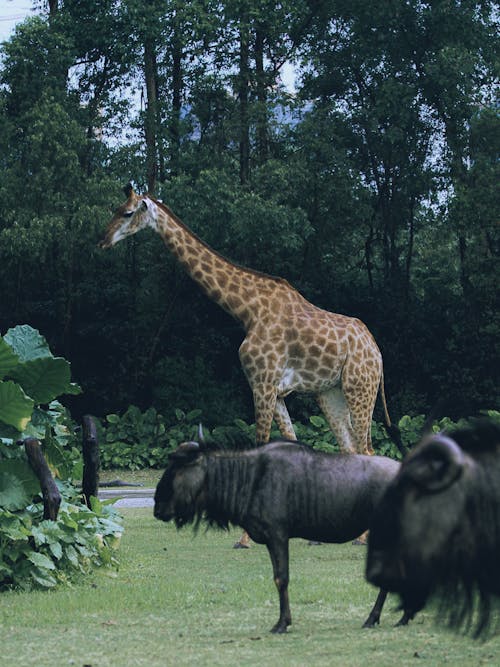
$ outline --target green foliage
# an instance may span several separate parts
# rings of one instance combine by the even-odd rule
[[[73,579],[80,573],[88,573],[94,566],[117,566],[115,551],[119,543],[122,531],[121,519],[114,508],[95,499],[91,510],[81,504],[70,485],[59,484],[63,499],[60,507],[57,521],[43,520],[43,503],[37,502],[26,505],[25,509],[14,512],[0,501],[0,590],[10,587],[25,589],[36,588],[50,588]]]
[[[106,417],[104,425],[104,437],[100,436],[101,447],[100,456],[102,468],[127,468],[131,470],[135,470],[149,467],[158,468],[165,466],[169,452],[175,450],[179,443],[193,438],[201,412],[197,409],[185,414],[181,409],[175,409],[175,423],[167,424],[164,417],[151,407],[143,413],[135,406],[130,406],[122,416],[111,414]]]
[[[72,368],[86,389],[78,411],[103,416],[135,404],[144,410],[151,404],[170,421],[173,404],[187,412],[196,404],[209,426],[252,417],[251,395],[236,357],[242,331],[186,278],[157,238],[147,231],[106,253],[96,248],[112,209],[121,202],[123,182],[132,178],[139,191],[146,189],[145,165],[157,160],[155,191],[204,241],[235,262],[286,278],[314,303],[329,310],[362,318],[372,331],[383,353],[391,415],[427,413],[444,395],[450,398],[442,413],[456,418],[499,403],[496,364],[500,327],[498,301],[498,118],[495,83],[498,19],[494,3],[371,3],[224,3],[220,6],[205,3],[57,2],[57,11],[25,21],[1,48],[0,83],[0,282],[2,286],[1,331],[18,321],[28,321],[45,332],[53,349],[71,351]],[[156,109],[130,94],[140,77],[158,85]],[[286,96],[278,78],[294,62],[295,93]],[[144,72],[145,50],[154,71]]]
[[[172,357],[168,356],[161,359],[154,369],[153,374],[153,401],[156,408],[170,421],[176,419],[175,412],[172,406],[187,413],[191,412],[191,406],[200,406],[202,421],[209,420],[210,424],[226,423],[239,416],[244,416],[246,407],[241,397],[234,394],[234,380],[233,373],[227,378],[228,369],[221,363],[216,366],[207,359],[208,351],[203,355],[198,354],[192,359],[178,356]],[[214,342],[222,347],[227,344],[220,335]],[[207,348],[211,342],[207,340]]]
[[[198,425],[201,411],[194,410],[187,414],[180,410],[175,410],[176,420],[171,426],[153,407],[143,413],[135,406],[131,406],[121,417],[115,414],[108,415],[103,426],[101,460],[104,468],[126,468],[133,470],[151,467],[161,468],[166,466],[168,455],[182,442],[197,438]],[[211,429],[203,427],[205,440],[219,447],[239,449],[252,447],[255,442],[255,425],[238,418],[226,425],[218,425]],[[321,415],[312,415],[307,423],[294,422],[294,427],[298,440],[324,452],[339,452],[339,447],[325,418]],[[413,417],[405,415],[397,423],[404,447],[409,450],[421,440],[425,419],[424,414]],[[402,455],[382,424],[372,420],[372,442],[376,454],[402,460]],[[456,428],[464,425],[466,420],[454,421],[447,417],[434,422],[432,428],[434,432]],[[269,439],[278,439],[282,436],[274,424]],[[500,420],[500,412],[484,411],[489,418]]]
[[[56,399],[60,393],[78,394],[81,389],[70,380],[70,364],[64,359],[53,356],[45,339],[38,331],[26,324],[9,330],[0,343],[0,589],[9,587],[24,588],[38,587],[50,588],[73,577],[75,573],[84,573],[94,566],[116,564],[114,550],[122,530],[119,517],[112,507],[104,505],[94,498],[91,511],[82,504],[69,480],[82,477],[82,459],[74,444],[73,428],[67,412]],[[28,463],[24,450],[16,444],[17,438],[34,437],[42,441],[44,454],[55,476],[68,481],[58,483],[63,498],[56,522],[43,519],[44,506],[40,499],[40,484]]]
[[[33,489],[33,476],[22,451],[15,444],[18,439],[30,436],[44,441],[46,456],[57,474],[66,478],[77,475],[81,470],[80,456],[70,445],[71,432],[68,415],[56,398],[62,393],[78,394],[81,389],[70,380],[70,365],[65,359],[53,356],[45,339],[38,331],[27,325],[19,325],[9,330],[0,340],[0,463],[4,485],[9,480],[13,488],[23,489],[22,493],[17,494],[17,501],[9,500],[8,506],[12,511],[26,507],[26,499],[39,489],[38,483]]]

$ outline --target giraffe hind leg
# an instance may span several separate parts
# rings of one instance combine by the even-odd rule
[[[349,408],[342,391],[340,387],[336,387],[325,392],[320,393],[317,398],[318,403],[325,417],[339,444],[340,450],[345,453],[357,453],[357,444],[355,434],[351,422]]]
[[[283,438],[286,438],[290,440],[296,440],[296,434],[283,398],[277,397],[274,413],[274,419],[278,427]]]
[[[346,403],[348,407],[355,442],[357,443],[357,453],[370,455],[374,454],[371,437],[371,423],[378,390],[378,383],[376,384],[367,380],[364,384],[362,393],[360,390],[359,384],[351,385],[346,381],[343,382],[343,392]]]

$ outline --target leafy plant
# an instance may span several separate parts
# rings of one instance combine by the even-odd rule
[[[71,439],[69,419],[64,408],[56,399],[61,393],[72,394],[81,393],[79,386],[71,382],[70,365],[66,359],[53,356],[45,339],[39,332],[28,325],[20,325],[8,330],[4,337],[0,336],[0,443],[0,466],[4,501],[12,509],[22,509],[26,506],[25,497],[39,490],[33,474],[22,451],[15,444],[18,439],[30,436],[44,441],[46,458],[59,476],[77,476],[81,469],[80,457],[74,448],[68,454],[62,451]],[[9,495],[9,490],[17,499],[17,505]],[[17,492],[21,486],[25,493]]]
[[[181,442],[195,438],[201,411],[196,409],[186,413],[179,409],[175,410],[176,423],[171,424],[152,407],[143,413],[135,406],[131,406],[122,416],[115,414],[108,415],[102,428],[101,439],[101,462],[104,468],[126,468],[133,470],[150,467],[157,468],[165,467],[169,453],[175,449]],[[217,426],[210,430],[204,426],[204,438],[224,448],[249,448],[255,443],[255,424],[250,424],[241,419],[234,419],[230,424]],[[331,452],[340,451],[335,437],[323,415],[312,415],[307,423],[295,422],[294,427],[298,440],[322,451]],[[387,456],[400,460],[402,456],[383,424],[372,421],[372,441],[375,452],[379,455]],[[411,416],[405,415],[399,420],[398,425],[404,446],[409,450],[420,440],[425,420],[424,415]],[[433,423],[433,431],[449,429],[462,425],[463,419],[456,423],[447,417]],[[279,430],[273,425],[269,439],[281,438]],[[500,420],[500,412],[487,411],[486,414],[491,418]]]
[[[104,437],[100,436],[101,448],[101,463],[103,468],[126,468],[133,470],[148,467],[165,467],[169,452],[176,448],[179,443],[192,438],[201,413],[198,409],[186,413],[179,409],[175,409],[175,417],[176,421],[172,424],[167,424],[165,418],[152,407],[143,413],[135,406],[130,406],[122,416],[111,414],[106,417],[105,424]]]
[[[44,337],[27,324],[9,330],[5,336],[0,338],[0,588],[12,586],[27,588],[37,586],[48,588],[72,577],[75,572],[87,572],[92,566],[115,563],[114,549],[122,530],[119,516],[112,508],[94,499],[91,510],[82,504],[76,491],[71,484],[71,478],[81,478],[82,467],[81,456],[75,446],[72,424],[67,411],[56,399],[60,393],[80,393],[80,388],[71,382],[69,362],[62,358],[53,356]],[[17,446],[17,440],[30,436],[42,440],[44,454],[56,478],[62,497],[57,521],[43,520],[43,504],[40,499],[40,484],[28,463],[24,449]]]
[[[43,520],[43,503],[37,502],[29,505],[21,511],[13,512],[4,506],[0,508],[0,589],[13,586],[24,589],[35,587],[52,588],[58,583],[67,581],[79,573],[86,573],[95,565],[117,565],[115,551],[119,543],[122,532],[121,520],[114,507],[94,499],[91,510],[79,502],[72,486],[60,484],[63,500],[60,507],[57,521]]]

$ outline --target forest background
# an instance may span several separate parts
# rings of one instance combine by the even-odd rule
[[[146,231],[105,252],[97,247],[113,209],[125,199],[121,189],[128,181],[164,200],[188,226],[215,249],[237,263],[285,278],[317,306],[363,319],[383,352],[389,409],[394,417],[437,411],[455,418],[498,406],[499,276],[499,220],[498,17],[497,3],[451,0],[366,2],[362,0],[223,0],[102,0],[51,0],[32,3],[38,14],[22,22],[2,47],[0,67],[0,333],[22,322],[38,328],[55,352],[71,361],[73,379],[83,387],[83,394],[65,401],[76,418],[87,412],[100,416],[136,405],[143,409],[151,405],[168,417],[178,410],[199,409],[208,426],[253,418],[251,396],[236,355],[243,333],[237,323],[207,299],[174,262],[157,236]],[[293,418],[305,418],[314,410],[312,401],[291,399]],[[292,65],[296,76],[294,90],[282,86],[281,74]]]

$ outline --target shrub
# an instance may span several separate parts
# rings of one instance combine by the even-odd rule
[[[4,506],[0,508],[0,589],[11,587],[26,589],[34,587],[50,588],[59,583],[67,582],[80,573],[88,573],[93,567],[102,565],[113,566],[117,564],[115,550],[119,543],[122,531],[121,519],[111,505],[93,499],[92,510],[81,504],[72,487],[59,483],[62,499],[57,521],[43,520],[43,502],[35,502],[18,511],[11,511]]]
[[[196,410],[186,413],[179,409],[175,410],[175,422],[169,425],[163,416],[152,407],[143,413],[135,406],[130,406],[122,416],[111,414],[105,418],[103,431],[100,435],[101,446],[100,450],[101,464],[103,468],[124,468],[135,470],[149,467],[158,468],[165,467],[169,452],[175,449],[180,442],[193,438],[201,412]]]
[[[186,413],[179,409],[175,410],[176,423],[169,425],[163,416],[152,407],[143,414],[136,406],[131,406],[121,417],[115,414],[110,415],[105,419],[103,444],[101,448],[101,461],[104,467],[138,469],[146,467],[165,467],[169,453],[183,441],[195,439],[201,410],[196,410]],[[235,419],[230,424],[217,426],[210,430],[204,426],[204,436],[222,447],[235,448],[249,448],[255,443],[255,424],[249,424],[241,419]],[[320,415],[312,415],[306,423],[294,422],[295,432],[299,440],[317,449],[328,452],[337,452],[339,448],[334,436],[325,418]],[[421,437],[425,419],[424,414],[411,417],[406,415],[399,420],[398,424],[404,446],[409,449],[417,443]],[[379,455],[388,456],[400,460],[402,456],[383,425],[372,421],[372,439],[375,452]],[[447,417],[433,423],[433,430],[438,431],[459,426],[461,422],[455,423]],[[281,437],[278,429],[274,425],[269,438],[273,439]],[[500,419],[500,412],[488,411],[490,417]]]
[[[81,503],[78,492],[72,487],[71,480],[81,478],[82,470],[81,456],[75,445],[72,425],[67,411],[56,399],[62,393],[79,393],[81,389],[70,380],[70,364],[64,359],[53,356],[43,336],[26,324],[9,330],[5,336],[0,338],[0,588],[14,586],[25,588],[34,586],[51,587],[70,578],[77,572],[86,572],[91,566],[115,563],[113,550],[121,533],[120,518],[114,510],[94,499],[91,511]],[[16,444],[18,439],[30,436],[41,440],[44,454],[56,479],[62,498],[57,521],[43,520],[43,506],[39,482],[28,463],[24,449]]]

